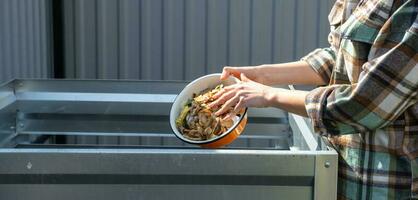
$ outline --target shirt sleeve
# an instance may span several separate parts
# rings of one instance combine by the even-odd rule
[[[305,57],[301,58],[301,60],[307,62],[313,69],[323,80],[327,84],[330,80],[331,75],[335,62],[335,52],[330,46],[329,48],[317,49],[305,56]]]
[[[418,57],[417,53],[418,45],[418,40],[417,33],[408,31],[404,36],[401,42],[387,50],[387,46],[379,48],[386,50],[386,53],[364,64],[358,83],[354,84],[348,84],[334,85],[316,88],[309,93],[305,99],[305,103],[308,115],[312,120],[314,130],[322,135],[329,135],[350,134],[374,130],[383,127],[398,117],[410,106],[417,102],[418,80]],[[311,60],[312,66],[315,68],[319,67],[324,68],[318,61]]]

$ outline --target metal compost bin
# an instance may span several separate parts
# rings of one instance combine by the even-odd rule
[[[2,86],[0,90],[0,199],[61,199],[179,199],[183,200],[194,199],[238,199],[242,200],[283,199],[301,200],[308,199],[323,200],[336,198],[337,172],[337,153],[313,134],[305,118],[272,108],[248,109],[248,124],[243,134],[232,145],[219,149],[204,149],[184,143],[175,137],[170,128],[168,116],[171,105],[176,96],[187,83],[183,82],[157,81],[49,80],[15,80]]]

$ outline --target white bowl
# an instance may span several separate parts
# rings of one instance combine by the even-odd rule
[[[220,80],[221,73],[212,74],[206,75],[194,80],[185,87],[176,98],[171,108],[170,115],[170,125],[173,131],[177,137],[184,141],[188,143],[200,145],[206,147],[213,148],[226,145],[228,142],[232,142],[235,138],[230,141],[226,142],[218,141],[227,135],[232,132],[239,132],[234,134],[240,134],[245,126],[246,122],[246,113],[247,109],[243,109],[239,118],[234,119],[234,125],[225,132],[218,136],[214,138],[207,140],[199,141],[191,140],[183,136],[176,126],[175,122],[177,118],[182,110],[184,106],[193,96],[193,94],[198,94],[203,91],[209,88],[213,88],[222,83],[225,86],[231,85],[239,82],[240,80],[232,76],[227,79],[223,81]],[[239,124],[243,124],[239,131],[233,131]],[[241,123],[242,120],[245,119],[245,123]],[[210,145],[210,143],[215,143],[219,144]]]

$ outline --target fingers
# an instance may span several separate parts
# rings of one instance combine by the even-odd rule
[[[245,97],[243,96],[242,95],[239,99],[238,103],[236,104],[233,110],[233,113],[239,113],[240,110],[244,107],[245,107]]]
[[[219,105],[225,103],[228,99],[232,98],[235,94],[235,91],[232,90],[232,91],[225,92],[219,96],[219,98],[213,102],[210,105],[209,103],[209,107],[213,107],[217,105]],[[215,96],[213,97],[216,99]]]
[[[223,118],[225,120],[229,119],[235,116],[239,113],[241,109],[245,107],[245,98],[244,96],[240,96],[239,99],[238,103],[235,105],[234,109]]]
[[[233,85],[225,87],[214,95],[213,98],[216,99],[220,97],[227,92],[230,91],[236,87]]]
[[[235,84],[225,87],[220,91],[216,93],[213,97],[214,99],[218,99],[218,98],[223,96],[223,95],[229,91],[237,89],[241,90],[243,89],[242,84],[242,82]],[[253,81],[247,77],[244,73],[241,73],[240,75],[240,79],[244,82],[246,82]]]
[[[226,120],[231,119],[236,116],[236,113],[230,112],[232,113],[227,113],[229,114],[225,115],[225,117],[223,117],[223,120]]]
[[[226,102],[221,108],[221,109],[216,112],[215,115],[219,116],[220,115],[224,114],[229,108],[233,106],[237,103],[238,103],[239,99],[239,95],[237,93],[235,96],[227,101]]]

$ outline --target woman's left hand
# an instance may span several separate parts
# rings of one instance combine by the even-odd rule
[[[247,107],[265,107],[270,106],[270,101],[271,97],[274,93],[274,88],[255,82],[246,77],[243,73],[240,74],[241,82],[233,85],[228,86],[224,88],[216,94],[214,96],[215,101],[208,106],[210,107],[214,107],[219,105],[223,105],[215,114],[218,116],[223,114],[227,111],[233,106],[233,113],[238,113],[242,108]]]

